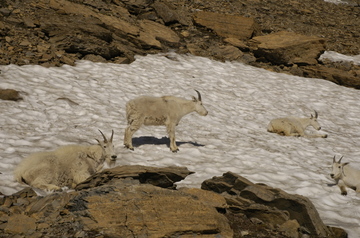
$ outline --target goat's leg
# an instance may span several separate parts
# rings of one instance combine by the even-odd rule
[[[342,195],[346,196],[347,194],[345,182],[343,180],[339,180],[337,184],[339,187],[341,191],[341,195]]]
[[[134,150],[134,148],[132,144],[132,137],[135,132],[141,127],[141,124],[137,123],[134,121],[133,120],[125,130],[124,139],[124,143],[125,147],[131,149],[129,150]]]
[[[315,134],[311,135],[305,135],[306,137],[311,138],[327,138],[327,134]]]
[[[303,137],[305,136],[304,131],[297,129],[292,126],[290,127],[288,132],[290,136],[299,137]]]
[[[58,186],[53,184],[49,184],[45,181],[40,178],[38,178],[31,182],[30,186],[41,189],[41,190],[48,191],[62,191],[62,189]]]
[[[346,187],[344,186],[339,186],[341,191],[341,195],[342,195],[346,196],[347,194]]]
[[[301,134],[297,133],[292,133],[288,135],[290,136],[297,137],[301,137]]]
[[[176,146],[175,133],[175,125],[169,124],[171,125],[167,125],[167,131],[169,136],[170,142],[170,150],[175,153],[175,152],[179,151],[178,147]]]

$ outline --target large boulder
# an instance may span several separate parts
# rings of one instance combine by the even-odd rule
[[[289,194],[281,190],[270,187],[263,184],[254,184],[245,178],[230,172],[228,172],[219,177],[214,177],[202,183],[202,189],[213,191],[221,194],[226,198],[230,211],[243,214],[250,219],[255,219],[266,224],[269,228],[280,227],[283,232],[289,234],[297,233],[294,237],[301,237],[305,234],[308,234],[312,237],[336,237],[332,230],[325,226],[316,209],[309,199],[303,196]]]
[[[301,67],[301,68],[303,72],[304,76],[311,78],[322,78],[328,80],[337,84],[355,88],[360,90],[360,69],[358,72],[354,71],[338,69],[334,67],[328,67],[324,65],[318,64],[320,65],[310,65]]]
[[[162,43],[164,43],[173,47],[178,47],[180,40],[179,36],[173,31],[169,28],[161,24],[148,20],[143,20],[140,22],[141,30],[139,37],[135,40],[139,41],[141,45],[145,48],[149,48],[154,47],[160,49],[164,46],[163,45]]]
[[[252,38],[252,44],[253,50],[256,56],[260,58],[262,57],[274,64],[281,65],[279,64],[289,65],[296,64],[303,65],[307,65],[318,64],[317,60],[320,56],[325,50],[325,39],[313,36],[308,36],[292,32],[281,31],[279,32],[263,36],[259,36]]]
[[[186,169],[173,167],[165,168],[158,168],[139,166],[125,166],[107,170],[93,177],[96,182],[84,182],[89,186],[78,187],[79,191],[71,191],[59,193],[54,193],[44,197],[38,197],[31,188],[27,188],[15,194],[0,199],[0,227],[1,237],[127,237],[219,237],[233,237],[233,232],[226,217],[217,210],[227,208],[225,199],[220,195],[216,193],[199,189],[186,189],[177,190],[162,188],[152,184],[157,184],[161,186],[173,188],[170,181],[178,181],[184,178],[190,172]],[[89,184],[98,184],[92,188]]]
[[[214,31],[218,35],[225,38],[235,38],[243,40],[245,39],[249,39],[258,32],[259,28],[258,24],[257,24],[253,18],[246,17],[234,15],[225,14],[210,12],[202,11],[198,11],[193,16],[195,24],[197,24],[210,29]]]

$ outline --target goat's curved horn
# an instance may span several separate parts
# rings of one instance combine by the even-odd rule
[[[114,130],[112,130],[111,139],[110,137],[110,142],[114,141],[113,140]]]
[[[202,101],[200,92],[199,91],[195,89],[196,93],[197,91],[198,96],[198,100],[201,101]]]
[[[318,114],[316,110],[314,110],[315,114],[315,118],[318,118]]]
[[[107,141],[107,139],[103,133],[99,130],[99,131],[103,137],[105,144]]]
[[[335,157],[337,156],[334,155],[333,159],[333,163],[335,163],[336,162]]]
[[[341,163],[341,161],[343,157],[343,156],[339,159],[338,163]]]

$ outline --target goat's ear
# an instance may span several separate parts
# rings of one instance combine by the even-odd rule
[[[192,100],[193,102],[197,102],[198,100],[193,96],[192,95]]]

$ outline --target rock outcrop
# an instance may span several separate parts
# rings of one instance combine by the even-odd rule
[[[302,196],[288,194],[280,190],[271,188],[264,185],[256,185],[238,175],[229,172],[220,177],[204,181],[202,189],[184,187],[176,190],[175,182],[182,180],[192,172],[182,167],[157,168],[142,166],[119,166],[94,175],[79,185],[76,190],[51,194],[44,197],[38,195],[30,188],[26,188],[10,196],[0,197],[0,237],[182,237],[277,237],[298,237],[303,234],[313,237],[345,237],[346,233],[339,229],[337,233],[323,224],[311,202]]]
[[[223,14],[211,12],[202,11],[198,11],[193,15],[194,23],[203,26],[212,30],[218,35],[225,38],[233,38],[241,40],[247,40],[251,38],[260,32],[260,28],[253,18],[244,17],[236,15]]]
[[[263,57],[268,61],[278,65],[295,65],[293,64],[302,65],[314,65],[318,63],[317,60],[320,56],[325,50],[325,39],[317,37],[311,36],[307,36],[291,32],[280,31],[282,32],[279,32],[262,36],[253,37],[252,42],[254,49],[253,48],[254,53],[258,58]]]
[[[302,237],[305,235],[312,237],[336,237],[332,229],[324,225],[319,215],[314,206],[309,199],[300,195],[291,195],[279,189],[273,188],[263,184],[255,184],[240,176],[229,172],[220,177],[215,177],[203,182],[201,188],[207,190],[213,191],[222,194],[225,198],[229,207],[228,209],[230,213],[244,215],[248,218],[271,228],[278,228],[285,235],[291,237]]]

